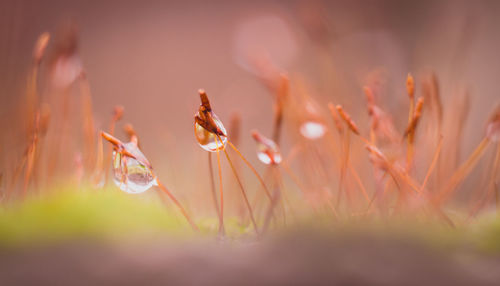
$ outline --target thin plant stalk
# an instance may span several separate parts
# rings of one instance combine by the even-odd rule
[[[280,199],[279,199],[283,214],[283,220],[285,227],[286,225],[286,211],[284,201],[284,197],[282,185],[282,179],[280,174],[278,165],[274,164],[275,165],[271,165],[274,180],[275,190],[280,193],[279,194]]]
[[[448,183],[444,189],[436,198],[436,204],[440,205],[450,197],[455,190],[457,186],[461,183],[474,167],[482,156],[487,146],[489,145],[490,141],[486,136],[476,148],[473,152],[468,158],[457,170],[452,176],[448,182]]]
[[[94,143],[95,145],[95,131],[93,115],[92,110],[92,99],[90,89],[90,85],[87,78],[85,73],[83,71],[80,77],[81,105],[83,117],[83,127],[85,142],[85,150],[87,154],[85,156],[85,167],[90,168],[93,164],[92,160],[96,157],[94,156],[95,150]]]
[[[25,173],[22,194],[24,198],[27,194],[27,191],[31,175],[32,175],[33,169],[35,162],[36,147],[37,143],[37,139],[35,138],[29,149],[27,156],[27,163],[25,169]]]
[[[283,182],[282,174],[280,168],[276,168],[277,178],[278,182],[282,195],[284,202],[283,208],[285,212],[285,204],[288,205],[289,208],[291,213],[294,220],[297,220],[293,205],[292,204],[289,199],[286,192],[285,193],[285,188]]]
[[[264,192],[259,192],[255,194],[255,195],[252,202],[253,209],[255,210],[256,216],[257,221],[260,221],[260,215],[263,213],[261,212],[262,200],[263,196],[265,196]],[[263,180],[266,182],[268,182],[272,174],[271,169],[272,168],[267,168],[266,171],[263,176]]]
[[[103,149],[104,149],[102,140],[101,136],[98,137],[97,148],[97,152],[94,171],[93,175],[92,182],[95,187],[100,187],[103,182],[104,178],[103,155]]]
[[[344,190],[343,185],[345,174],[349,160],[350,146],[350,139],[349,132],[347,132],[344,137],[344,149],[343,147],[344,160],[342,160],[342,165],[341,165],[339,181],[338,192],[336,207],[339,208],[341,202],[343,190]]]
[[[414,93],[415,89],[414,85],[414,81],[413,77],[409,74],[408,73],[406,85],[407,89],[407,93],[410,99],[410,103],[408,117],[408,123],[409,125],[412,121],[414,117],[414,110],[415,102]],[[413,143],[414,139],[414,135],[412,131],[408,136],[407,141],[407,170],[411,169],[410,168],[413,156],[414,148]]]
[[[221,161],[219,152],[218,141],[215,137],[216,148],[217,164],[218,168],[220,200],[220,209],[217,203],[217,198],[215,188],[215,183],[213,177],[213,170],[211,158],[211,154],[209,151],[209,164],[212,187],[212,191],[215,205],[216,211],[218,211],[219,221],[219,234],[223,235],[225,234],[224,219],[224,204],[223,185],[222,174]]]
[[[115,131],[116,123],[122,118],[123,114],[123,107],[119,106],[116,106],[114,110],[112,118],[110,122],[109,129],[109,134],[113,136]],[[108,149],[106,157],[104,162],[104,166],[109,166],[109,165],[111,161],[112,150],[112,146],[111,145]],[[109,172],[105,171],[105,184],[108,180],[109,176]]]
[[[248,199],[246,192],[233,164],[228,153],[224,147],[223,151],[227,159],[233,173],[239,185],[243,197],[249,211],[249,213],[251,221],[256,233],[259,234],[259,232],[254,216],[253,211]],[[222,140],[218,135],[216,139],[216,140],[220,140],[220,141],[222,145]],[[230,144],[229,139],[227,142]],[[237,150],[236,148],[233,149]]]
[[[430,177],[437,163],[438,161],[439,163],[439,156],[441,151],[443,140],[442,136],[439,140],[438,145],[435,152],[434,153],[433,158],[427,172],[425,177],[420,188],[420,193],[422,193],[425,188]]]
[[[275,191],[274,193],[273,191],[273,198],[269,207],[266,213],[262,229],[262,234],[266,233],[269,227],[269,225],[273,216],[274,212],[274,210],[278,204],[278,202],[282,199],[280,198],[281,194],[279,191]]]
[[[199,230],[197,226],[193,221],[184,208],[179,202],[167,188],[162,184],[160,180],[156,179],[157,185],[160,190],[168,196],[179,209],[183,215],[189,223],[193,229],[193,230],[198,232]]]
[[[474,206],[470,212],[469,216],[469,220],[474,216],[487,204],[490,199],[494,199],[496,208],[498,211],[498,189],[496,180],[497,174],[500,168],[500,143],[497,143],[495,155],[490,175],[490,180],[486,187],[487,191],[483,198],[479,199],[474,205]]]
[[[278,183],[276,180],[273,180],[272,189],[273,191],[272,196],[273,194],[273,200],[267,209],[265,215],[261,233],[264,234],[266,233],[269,227],[270,223],[274,217],[275,210],[277,207],[279,202],[282,202],[282,198],[281,195],[282,195],[280,187],[282,187],[277,184]],[[271,171],[274,171],[274,167],[273,169],[272,167]],[[273,179],[274,179],[274,172],[273,173]]]
[[[238,155],[245,163],[251,170],[257,178],[260,183],[262,186],[266,194],[270,201],[272,201],[272,197],[262,178],[261,177],[255,169],[241,153],[231,142],[232,141],[227,140],[227,142],[229,145]]]
[[[289,166],[284,162],[280,164],[283,169],[291,179],[299,188],[303,194],[306,194],[305,188],[299,180],[297,176],[293,173]],[[334,215],[338,220],[339,216],[337,209],[334,204],[333,204],[329,198],[327,198],[326,201],[328,206]]]
[[[359,175],[355,169],[356,168],[353,168],[352,164],[348,163],[348,168],[350,172],[354,178],[358,185],[361,191],[363,196],[366,199],[367,203],[370,199],[367,191]]]

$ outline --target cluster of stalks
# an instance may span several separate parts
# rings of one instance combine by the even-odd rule
[[[271,137],[267,138],[256,130],[251,134],[257,145],[257,155],[261,162],[267,165],[263,176],[238,149],[239,135],[239,116],[232,122],[229,134],[214,113],[206,92],[199,90],[201,103],[194,119],[196,140],[208,153],[208,172],[211,179],[205,194],[211,194],[215,212],[218,216],[219,234],[225,235],[225,192],[241,193],[239,223],[251,225],[257,235],[265,232],[271,227],[289,224],[288,213],[294,221],[305,212],[327,215],[334,221],[353,218],[412,216],[435,217],[451,226],[471,221],[482,210],[499,203],[500,149],[500,107],[496,108],[486,123],[485,135],[473,152],[464,160],[460,160],[462,134],[469,107],[468,96],[463,97],[453,109],[442,102],[437,78],[433,75],[422,81],[420,90],[410,74],[407,78],[408,116],[404,118],[404,128],[399,128],[382,105],[380,90],[368,85],[363,88],[369,118],[365,128],[341,105],[331,102],[324,109],[309,95],[302,79],[289,77],[271,68],[274,72],[265,71],[266,77],[259,78],[275,97]],[[159,180],[150,163],[139,150],[139,138],[131,124],[124,125],[129,143],[124,143],[115,137],[116,125],[123,118],[124,110],[122,106],[115,106],[108,125],[98,128],[93,116],[90,84],[78,55],[76,30],[71,26],[53,45],[52,55],[46,56],[50,40],[49,33],[42,34],[35,45],[32,65],[28,77],[18,125],[6,131],[20,147],[7,151],[5,142],[1,152],[5,160],[0,175],[1,201],[5,203],[31,195],[40,195],[56,183],[71,177],[78,186],[84,183],[91,184],[96,190],[104,187],[112,176],[119,187],[135,181],[157,187],[171,199],[194,229],[198,229],[193,210],[187,210]],[[474,181],[477,187],[462,191],[468,209],[464,220],[450,215],[450,208],[457,199],[460,187],[482,159],[486,161],[484,175]],[[244,182],[238,161],[243,162],[255,176],[257,188],[251,192]],[[223,187],[222,153],[226,159],[237,187]],[[48,74],[48,94],[39,95],[40,69]],[[285,131],[290,147],[286,155],[280,152]],[[137,166],[141,172],[132,177],[130,168]],[[15,130],[21,128],[25,131],[22,135],[15,134]],[[213,166],[213,152],[216,156],[217,170]],[[103,138],[112,144],[103,147]],[[79,97],[79,102],[73,102],[75,92]],[[484,157],[489,152],[494,152],[493,156]],[[109,173],[109,166],[113,166],[113,173]],[[262,64],[258,69],[269,68]]]

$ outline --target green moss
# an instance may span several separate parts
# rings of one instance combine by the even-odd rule
[[[472,226],[470,231],[468,235],[468,239],[479,249],[484,252],[498,254],[496,253],[500,253],[500,216],[497,214],[490,215],[484,216],[477,222]]]
[[[0,245],[22,245],[36,243],[56,242],[74,239],[103,239],[120,240],[133,239],[139,237],[166,237],[185,238],[197,236],[203,236],[214,237],[218,232],[218,219],[215,217],[195,219],[201,233],[195,233],[174,205],[170,203],[164,205],[160,199],[154,196],[126,194],[113,188],[104,190],[95,190],[90,188],[76,191],[70,188],[61,188],[53,191],[51,195],[44,195],[42,199],[30,198],[21,203],[14,204],[0,209]],[[235,239],[246,233],[250,233],[254,230],[241,225],[238,218],[226,217],[225,222],[225,227],[228,238]]]
[[[165,206],[161,200],[154,196],[132,195],[126,194],[113,188],[109,190],[94,190],[90,188],[76,191],[69,188],[62,188],[51,195],[43,195],[43,199],[31,198],[21,203],[8,206],[0,209],[0,245],[21,245],[79,239],[101,239],[122,240],[146,237],[159,237],[188,238],[201,236],[214,238],[218,232],[218,217],[208,217],[195,219],[201,233],[194,233],[184,218],[172,204]],[[291,232],[321,232],[335,236],[362,236],[369,235],[383,239],[399,238],[416,240],[438,249],[452,249],[467,247],[494,254],[500,253],[500,215],[485,216],[470,224],[461,223],[455,230],[439,220],[419,219],[353,219],[337,221],[330,216],[312,215],[303,215],[300,220],[288,223],[286,227],[279,225],[274,226],[273,232],[285,234]],[[255,235],[251,224],[242,225],[239,219],[234,217],[225,217],[225,226],[227,237],[232,241]]]
[[[149,201],[119,192],[108,190],[95,190],[90,189],[81,191],[61,190],[42,199],[31,198],[20,204],[9,206],[0,211],[0,244],[17,244],[35,241],[40,242],[84,237],[97,238],[120,238],[132,235],[150,235],[161,234],[184,235],[191,233],[189,227],[175,211],[168,209],[157,201]]]

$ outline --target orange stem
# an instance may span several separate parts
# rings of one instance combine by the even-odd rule
[[[192,220],[185,209],[167,188],[157,179],[156,178],[157,184],[157,185],[161,191],[165,193],[173,202],[179,209],[183,215],[189,223],[193,229],[194,230],[198,232],[199,230],[195,223]]]
[[[221,163],[218,144],[218,140],[216,136],[215,140],[216,146],[217,161],[218,165],[218,171],[220,190],[220,202],[219,223],[219,233],[223,234],[225,233],[224,222],[224,206],[223,185],[222,176]],[[213,179],[213,173],[212,164],[210,159],[211,157],[211,153],[209,153],[210,167],[211,176],[212,180],[212,188],[214,196],[214,200],[216,205],[216,210],[218,209],[217,200],[215,192],[215,185]]]
[[[253,214],[252,208],[249,202],[247,197],[246,192],[233,164],[225,148],[223,148],[224,153],[234,174],[242,192],[243,197],[249,211],[250,217],[254,228],[256,233],[259,234],[258,228]]]

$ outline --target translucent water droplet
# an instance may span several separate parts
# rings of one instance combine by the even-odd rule
[[[252,134],[257,143],[257,156],[259,160],[263,163],[268,165],[271,164],[278,164],[282,161],[282,157],[278,147],[276,143],[272,139],[267,138],[255,131]]]
[[[59,88],[65,88],[71,85],[78,77],[82,71],[82,64],[80,59],[76,54],[71,56],[61,56],[56,62],[53,69],[52,74],[52,81],[55,86]]]
[[[280,153],[277,149],[277,147],[273,148],[269,148],[269,147],[263,144],[258,143],[257,146],[257,155],[260,161],[264,163],[265,164],[278,164],[282,161],[282,157]]]
[[[209,131],[197,123],[195,122],[194,128],[196,138],[199,145],[204,149],[211,152],[215,152],[224,148],[227,142],[227,137],[223,135],[220,135],[220,139],[222,140],[222,145],[219,139],[216,142],[217,135]],[[227,134],[226,130],[222,123],[217,116],[213,113],[211,113],[212,118],[219,129],[225,134]]]
[[[300,127],[300,133],[305,137],[308,139],[314,140],[323,137],[326,132],[326,126],[322,123],[315,121],[305,121]]]
[[[113,151],[113,168],[114,182],[122,191],[135,194],[144,192],[153,186],[157,185],[156,178],[153,173],[149,163],[141,151],[137,147],[135,144],[130,142],[123,144],[124,149],[135,157],[135,158],[125,155],[117,151]]]

